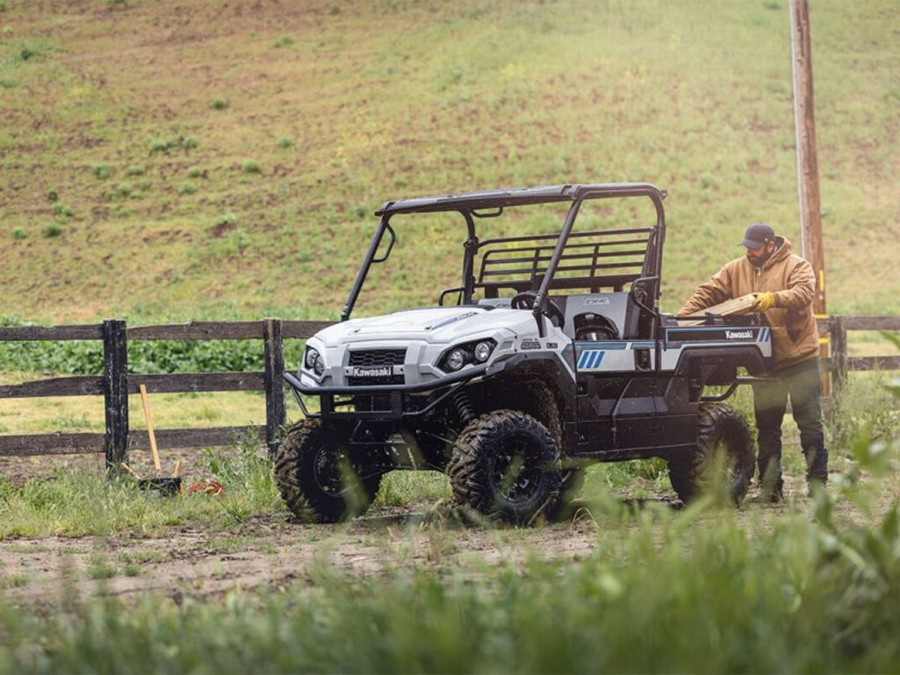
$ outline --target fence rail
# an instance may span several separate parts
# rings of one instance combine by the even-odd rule
[[[100,395],[105,398],[105,433],[54,433],[0,436],[0,456],[20,456],[98,452],[103,448],[109,466],[126,461],[129,449],[150,449],[147,431],[129,429],[128,395],[138,393],[141,383],[154,393],[261,391],[265,392],[266,424],[261,425],[187,429],[156,429],[155,434],[158,441],[170,447],[197,447],[225,445],[248,436],[264,441],[273,451],[285,419],[284,386],[284,339],[306,339],[333,322],[315,321],[288,321],[272,318],[261,321],[209,322],[129,327],[122,320],[107,320],[101,324],[48,327],[0,327],[0,342],[94,340],[103,341],[103,376],[63,376],[11,385],[0,385],[0,399]],[[142,340],[249,340],[263,341],[264,370],[256,372],[206,372],[159,374],[128,373],[128,343]],[[847,336],[850,331],[900,331],[900,317],[833,317],[819,319],[820,332],[830,334],[831,356],[822,364],[832,375],[836,391],[849,371],[900,370],[900,355],[849,357]]]
[[[138,393],[141,383],[154,393],[217,392],[226,391],[264,391],[266,403],[266,425],[261,425],[191,429],[155,429],[156,440],[172,447],[195,447],[224,445],[248,436],[264,440],[271,449],[277,444],[279,430],[285,420],[283,380],[284,367],[283,340],[307,338],[333,322],[267,320],[251,322],[195,322],[180,324],[127,327],[124,321],[108,320],[101,324],[48,327],[0,327],[0,342],[94,340],[103,341],[103,376],[63,376],[11,385],[0,385],[0,398],[19,398],[103,395],[105,404],[105,433],[60,433],[13,435],[0,435],[0,456],[19,455],[66,454],[104,451],[109,465],[125,461],[129,449],[148,449],[150,445],[147,431],[131,431],[128,417],[128,395]],[[215,372],[152,374],[128,373],[128,345],[130,341],[149,340],[243,340],[262,339],[264,352],[264,370],[256,372]]]

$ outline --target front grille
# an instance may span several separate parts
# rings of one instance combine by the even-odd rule
[[[383,349],[379,350],[350,351],[349,366],[366,366],[371,367],[403,365],[406,353],[406,349]]]
[[[379,349],[375,350],[350,351],[349,362],[349,367],[382,368],[390,368],[405,363],[406,349]],[[400,374],[392,374],[388,376],[378,376],[356,377],[352,375],[348,375],[348,385],[353,386],[378,385],[390,384],[399,385],[404,384],[404,376]]]

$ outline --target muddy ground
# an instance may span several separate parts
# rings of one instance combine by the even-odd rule
[[[343,525],[309,525],[290,522],[281,516],[259,516],[224,532],[188,525],[172,526],[164,536],[145,537],[129,534],[101,537],[8,538],[0,542],[0,566],[6,599],[18,604],[53,604],[67,595],[111,594],[132,599],[148,592],[161,593],[177,602],[214,596],[235,589],[277,589],[309,578],[319,566],[355,575],[375,575],[391,570],[427,567],[449,570],[464,565],[476,570],[503,561],[519,562],[532,556],[564,562],[589,556],[601,540],[602,518],[594,519],[586,508],[570,522],[517,530],[509,528],[486,529],[459,525],[444,508],[422,499],[405,506],[374,506],[365,516]],[[0,475],[13,482],[49,476],[58,469],[103,469],[102,456],[75,456],[65,459],[0,458]],[[756,504],[753,490],[739,513],[739,521],[768,524],[795,508],[808,513],[812,507],[802,477],[786,476],[789,505]],[[681,506],[670,489],[637,500],[625,488],[614,495],[637,510],[653,503],[677,510]],[[167,463],[182,456],[186,484],[205,478],[203,463],[197,451],[167,452]],[[876,512],[885,512],[900,496],[898,480],[877,482]],[[837,510],[855,520],[868,519],[850,502],[839,502]],[[136,454],[131,460],[140,467],[146,458]]]

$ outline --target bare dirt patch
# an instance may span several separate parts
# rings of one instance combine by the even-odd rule
[[[204,598],[236,589],[277,589],[311,577],[317,568],[357,575],[377,575],[385,572],[424,567],[451,568],[464,565],[489,569],[499,561],[519,562],[533,555],[567,561],[591,554],[596,541],[596,529],[588,522],[518,531],[436,526],[425,524],[422,511],[413,508],[380,507],[352,523],[340,526],[300,525],[277,518],[256,518],[227,533],[213,532],[189,526],[172,527],[164,537],[144,538],[129,536],[31,539],[17,538],[0,541],[0,563],[5,579],[18,581],[4,592],[9,601],[22,604],[59,602],[64,598],[106,595],[137,597],[147,592],[164,594],[180,604],[185,598]]]
[[[0,580],[7,600],[22,605],[52,605],[74,597],[109,595],[135,600],[148,593],[158,593],[178,603],[212,597],[233,590],[279,589],[295,583],[313,583],[317,569],[353,575],[376,575],[428,568],[450,573],[460,568],[488,574],[500,562],[517,564],[534,557],[566,564],[591,555],[597,547],[611,545],[604,537],[604,515],[582,508],[571,522],[541,525],[525,529],[462,526],[447,507],[420,499],[404,507],[376,505],[364,516],[342,525],[309,525],[289,521],[285,516],[257,516],[224,531],[192,525],[171,526],[162,536],[139,536],[127,533],[110,536],[27,538],[10,538],[0,541]],[[737,523],[749,530],[767,531],[781,518],[797,512],[813,519],[813,501],[807,498],[803,476],[785,475],[787,503],[775,505],[757,502],[753,491],[738,512]],[[838,498],[835,517],[873,527],[900,497],[900,482],[895,474],[883,480],[864,477],[860,490],[870,498],[865,510],[854,499]],[[7,480],[18,484],[28,479],[51,479],[57,470],[104,470],[103,455],[99,454],[49,458],[0,458],[0,471]],[[648,481],[636,481],[633,487],[615,489],[614,497],[636,512],[649,508],[680,509],[680,504],[667,487],[655,487]],[[167,464],[182,458],[186,484],[208,478],[202,455],[194,449],[167,450]],[[152,466],[142,452],[130,456],[136,467]]]

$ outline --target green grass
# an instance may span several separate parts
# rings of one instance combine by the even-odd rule
[[[251,12],[237,4],[94,2],[90,12],[44,12],[37,4],[0,2],[0,82],[5,116],[0,135],[5,245],[0,247],[0,314],[43,323],[86,323],[117,315],[133,324],[189,320],[337,317],[375,224],[372,214],[385,199],[490,187],[583,181],[647,180],[669,190],[663,308],[671,309],[733,254],[746,223],[764,218],[799,246],[787,3],[761,0],[739,3],[621,1],[489,2],[280,3]],[[896,404],[885,396],[884,382],[853,375],[829,437],[834,466],[845,471],[827,497],[773,519],[708,509],[627,508],[609,494],[640,500],[665,484],[664,468],[654,462],[593,467],[585,491],[598,547],[585,559],[486,563],[474,551],[463,566],[439,561],[465,539],[443,518],[410,523],[411,537],[424,531],[435,551],[432,566],[408,560],[370,578],[321,568],[282,589],[173,601],[169,595],[77,600],[75,572],[60,590],[59,611],[0,603],[0,672],[390,672],[892,672],[898,668],[900,545],[896,499],[876,517],[867,500],[879,469],[895,482]],[[829,311],[842,314],[899,314],[894,235],[898,149],[894,2],[821,0],[810,7]],[[61,471],[51,480],[0,486],[0,537],[159,535],[175,524],[202,528],[238,552],[255,517],[285,518],[266,460],[244,447],[234,456],[208,456],[209,471],[227,486],[219,498],[154,499],[132,483]],[[431,225],[397,251],[406,268],[385,275],[389,289],[364,306],[368,314],[434,301],[440,288],[456,283],[458,263],[433,247],[451,236]],[[260,398],[154,397],[155,420],[173,426],[241,419]],[[0,430],[102,430],[102,407],[96,399],[49,402],[28,421],[4,407]],[[377,505],[440,504],[449,494],[445,476],[400,474],[387,476]],[[6,368],[36,370],[41,358],[61,372],[97,366],[96,354],[51,348],[40,353],[4,353]],[[98,548],[84,573],[101,584],[160,560],[156,551],[126,559]],[[209,359],[256,359],[239,346],[228,354],[167,347],[146,356],[160,372]],[[30,576],[0,571],[0,588],[29,585]],[[802,475],[800,453],[786,451],[786,472]],[[849,500],[862,514],[855,520],[836,515]],[[861,340],[864,353],[883,350]]]
[[[729,513],[700,507],[679,513],[654,508],[634,515],[612,508],[601,520],[596,551],[584,560],[545,563],[536,554],[520,563],[470,561],[465,567],[400,567],[373,577],[349,576],[321,564],[300,582],[275,591],[231,591],[203,602],[189,598],[176,605],[168,596],[150,594],[133,601],[98,598],[81,602],[65,585],[60,591],[66,603],[63,614],[0,606],[0,625],[5,637],[0,653],[2,669],[17,672],[75,671],[112,672],[244,672],[262,667],[269,672],[892,672],[900,655],[895,637],[900,621],[896,608],[900,591],[900,513],[895,509],[870,529],[834,521],[825,498],[818,504],[814,522],[798,512],[790,513],[767,529],[739,525]],[[89,577],[103,580],[127,571],[129,563],[98,553],[90,557]]]
[[[105,316],[146,317],[151,321],[308,314],[336,318],[375,223],[370,214],[386,199],[476,188],[581,181],[648,180],[670,190],[664,306],[673,307],[735,251],[746,223],[765,218],[799,246],[787,4],[774,2],[710,3],[689,0],[674,11],[662,0],[615,2],[496,3],[468,0],[458,3],[378,3],[348,11],[339,5],[268,9],[251,17],[193,1],[177,17],[167,3],[127,3],[127,10],[67,14],[65,21],[22,2],[2,15],[12,38],[0,45],[0,77],[10,121],[0,132],[0,165],[11,186],[0,207],[6,228],[33,232],[52,215],[45,195],[52,189],[74,214],[67,221],[64,249],[53,250],[34,235],[0,250],[1,313],[22,313],[41,322],[93,321]],[[897,192],[889,187],[898,167],[891,1],[876,0],[860,7],[824,0],[811,9],[829,310],[841,314],[897,314],[898,281],[892,276],[891,222],[899,206]],[[372,312],[432,301],[446,278],[458,276],[458,264],[445,255],[434,265],[419,265],[415,284],[401,286],[367,309]],[[133,47],[133,36],[175,30],[179,20],[205,26],[204,30],[150,58],[145,47]],[[223,212],[244,223],[247,245],[233,242],[220,251],[207,223]],[[108,201],[117,177],[127,175],[140,166],[140,200]],[[201,190],[185,189],[184,175],[199,165],[207,172]],[[128,54],[127,67],[103,56],[120,51]],[[104,261],[81,274],[86,259]]]
[[[238,446],[236,452],[222,455],[209,451],[206,459],[207,475],[223,484],[225,490],[214,499],[188,494],[172,499],[161,499],[150,491],[141,490],[131,477],[125,473],[119,480],[106,481],[99,473],[60,470],[48,480],[30,480],[20,487],[0,480],[0,538],[102,535],[129,533],[142,536],[162,535],[169,526],[188,523],[217,530],[223,530],[241,523],[251,516],[281,514],[285,510],[274,484],[270,462],[249,445]]]

